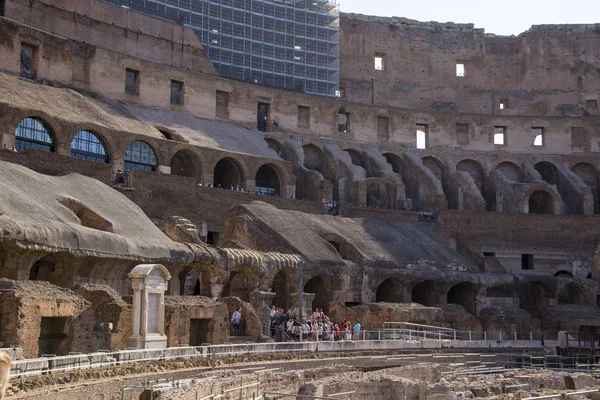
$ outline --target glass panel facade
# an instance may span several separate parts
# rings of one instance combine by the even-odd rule
[[[108,163],[109,161],[104,144],[101,141],[96,135],[88,131],[80,131],[74,138],[71,144],[71,157],[80,158],[85,160],[102,163]]]
[[[142,141],[134,141],[128,145],[125,154],[125,172],[132,169],[136,169],[148,171],[155,171],[158,163],[154,152],[150,145]]]
[[[15,146],[17,151],[23,151],[30,148],[34,148],[45,151],[54,152],[54,138],[50,128],[45,122],[37,118],[26,118],[18,124],[15,132],[16,140]]]
[[[102,0],[107,3],[127,7],[131,10],[184,25],[193,29],[196,33],[219,74],[224,77],[294,90],[321,96],[335,97],[339,86],[339,9],[336,0],[127,0]]]

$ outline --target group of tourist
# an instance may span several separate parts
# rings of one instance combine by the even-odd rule
[[[246,190],[238,185],[232,186],[234,185],[230,185],[226,188],[222,187],[222,185],[218,183],[215,187],[213,184],[209,183],[205,186],[210,188],[225,189],[236,192],[252,194],[269,196],[276,197],[280,197],[278,193],[265,193],[258,190],[252,191],[254,190]],[[197,184],[198,187],[205,187],[202,181]]]
[[[339,324],[333,323],[327,315],[325,315],[322,309],[316,308],[312,314],[300,323],[297,317],[297,310],[294,305],[286,312],[284,309],[273,306],[271,310],[270,328],[271,336],[278,342],[292,340],[300,340],[300,336],[304,340],[326,341],[349,340],[359,340],[361,329],[360,320],[356,320],[354,325],[348,320],[344,320]]]

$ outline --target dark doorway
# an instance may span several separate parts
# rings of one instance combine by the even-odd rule
[[[447,296],[447,304],[455,304],[463,306],[468,313],[475,314],[475,296],[476,298],[475,287],[470,283],[464,282],[454,286],[448,291]]]
[[[199,166],[200,162],[198,157],[195,153],[187,149],[178,151],[172,158],[170,164],[171,170],[171,174],[174,175],[189,177],[194,177],[197,181],[201,181],[201,172]]]
[[[5,0],[0,0],[0,16],[5,16]]]
[[[268,131],[269,113],[269,104],[265,103],[260,103],[259,101],[258,105],[257,114],[257,128],[259,131],[266,132]]]
[[[272,286],[272,290],[275,294],[272,304],[276,307],[286,310],[291,306],[290,297],[291,292],[293,288],[291,279],[286,271],[281,270],[274,276]]]
[[[312,303],[312,308],[318,308],[323,309],[324,313],[329,313],[329,304],[333,299],[332,282],[330,277],[321,275],[315,277],[311,279],[305,284],[304,289],[304,293],[314,293],[315,297]]]
[[[214,188],[220,188],[227,189],[240,187],[242,183],[242,179],[241,174],[236,164],[232,159],[224,158],[219,161],[215,166],[214,171]]]
[[[412,302],[420,304],[425,306],[432,307],[437,305],[437,287],[434,281],[425,281],[415,286],[412,291]]]
[[[400,303],[404,302],[403,289],[402,285],[400,281],[396,279],[391,278],[384,281],[377,287],[376,296],[376,302]]]
[[[210,331],[209,327],[212,320],[208,318],[202,319],[190,319],[190,333],[189,346],[200,346],[205,343],[209,343],[209,337]]]
[[[223,289],[222,297],[237,297],[244,301],[249,302],[249,297],[248,290],[246,284],[246,278],[241,273],[237,272],[231,272],[230,276]]]
[[[29,280],[51,281],[54,276],[56,267],[56,259],[54,255],[50,254],[40,259],[31,267],[29,275]]]
[[[533,318],[540,318],[543,314],[546,301],[546,290],[543,284],[536,282],[528,283],[522,286],[519,293],[520,308],[525,309]]]
[[[529,213],[538,214],[553,214],[553,200],[551,196],[547,191],[539,190],[534,192],[530,195],[528,203],[529,207]]]
[[[69,350],[67,341],[68,341],[67,329],[68,325],[68,317],[42,317],[40,325],[40,335],[38,340],[39,352],[39,356],[46,354],[64,355],[68,354]]]
[[[256,192],[265,195],[272,196],[276,196],[280,194],[280,182],[279,177],[277,173],[271,166],[267,165],[262,165],[258,170],[255,179],[255,188]]]

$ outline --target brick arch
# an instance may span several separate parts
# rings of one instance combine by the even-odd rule
[[[65,151],[69,151],[70,154],[72,142],[77,134],[82,131],[87,131],[97,136],[103,144],[109,161],[108,164],[112,164],[114,160],[113,148],[117,147],[113,139],[114,135],[111,135],[105,128],[87,124],[77,124],[69,127],[69,129],[64,131],[65,133],[64,138],[66,147]]]
[[[286,171],[279,165],[271,162],[266,163],[262,164],[257,167],[254,172],[253,178],[256,180],[257,175],[260,169],[264,167],[268,167],[272,169],[276,174],[278,178],[279,182],[279,195],[285,197],[289,180],[289,177]]]
[[[530,204],[530,200],[534,200],[531,195],[535,195],[538,192],[542,192],[547,194],[550,199],[542,199],[538,200],[538,202],[543,200],[545,202],[550,201],[552,203],[540,204],[545,207],[543,211],[549,211],[547,212],[540,212],[543,214],[560,214],[562,201],[556,192],[549,190],[539,186],[535,186],[526,190],[523,194],[523,204],[524,210],[529,210],[526,212],[531,213]]]
[[[512,161],[508,160],[503,161],[499,162],[493,167],[493,170],[497,171],[503,174],[507,178],[516,182],[522,182],[523,178],[523,172],[521,167],[516,163]],[[517,180],[513,179],[515,178],[514,174],[516,173]]]
[[[220,161],[225,160],[233,165],[237,170],[239,174],[240,187],[245,187],[246,180],[250,177],[254,177],[257,170],[253,171],[254,174],[250,173],[249,169],[247,165],[244,160],[239,158],[235,158],[229,155],[224,155],[220,157],[213,162],[206,165],[206,173],[213,174],[213,183],[215,187],[217,187],[217,183],[214,177],[214,172],[217,165]]]
[[[456,163],[456,171],[463,171],[469,173],[482,194],[483,195],[487,183],[485,178],[486,174],[482,163],[477,160],[473,158],[468,157],[464,157]]]
[[[171,151],[172,154],[170,158],[169,165],[171,168],[171,175],[186,176],[195,178],[197,182],[202,181],[203,173],[203,164],[200,153],[196,148],[188,146],[176,146],[180,148],[176,151]],[[183,165],[187,163],[191,163],[191,165]]]
[[[124,158],[125,152],[127,148],[132,142],[137,141],[141,141],[147,143],[151,147],[155,154],[157,161],[157,170],[160,165],[167,165],[167,155],[163,152],[155,139],[147,136],[131,135],[126,142],[125,140],[122,145],[117,147],[114,152],[113,160],[118,161],[124,164]]]

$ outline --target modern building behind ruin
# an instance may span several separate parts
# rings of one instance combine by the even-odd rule
[[[360,312],[368,324],[401,317],[388,310],[371,314],[358,306],[373,303],[418,303],[426,306],[408,319],[464,329],[555,333],[559,330],[598,332],[600,294],[598,169],[600,165],[600,25],[540,25],[517,36],[500,37],[469,25],[343,14],[331,2],[226,1],[179,1],[175,13],[157,2],[22,0],[0,0],[0,138],[5,149],[0,152],[1,243],[1,338],[7,346],[21,345],[30,357],[43,350],[29,342],[32,331],[60,338],[60,346],[44,340],[44,352],[124,346],[129,310],[127,273],[139,262],[161,263],[170,270],[169,296],[237,297],[254,305],[258,316],[271,298],[258,292],[274,292],[273,304],[284,308],[295,302],[300,266],[308,276],[303,291],[316,294],[312,305],[340,316]],[[181,345],[228,338],[207,329],[223,329],[227,317],[223,303],[185,298],[170,300],[169,343]],[[21,318],[34,329],[23,335],[7,321],[13,302],[40,286],[14,283],[23,280],[46,281],[73,306],[57,314],[44,296],[32,296],[44,312]],[[263,46],[235,74],[226,60],[223,27],[212,28],[212,21],[227,22],[230,14],[243,16],[230,24],[246,29],[240,43]],[[340,202],[342,216],[324,216],[322,200]],[[118,169],[127,172],[127,186],[111,188]],[[282,33],[305,42],[269,43]],[[321,66],[327,76],[313,81],[308,69]],[[291,13],[318,18],[313,24],[292,18]],[[97,333],[98,343],[82,334],[87,328]],[[283,64],[282,74],[265,60]],[[240,187],[244,192],[209,188]],[[278,18],[275,10],[285,8],[285,17]],[[286,56],[269,57],[276,49]],[[253,67],[255,55],[262,65]]]

